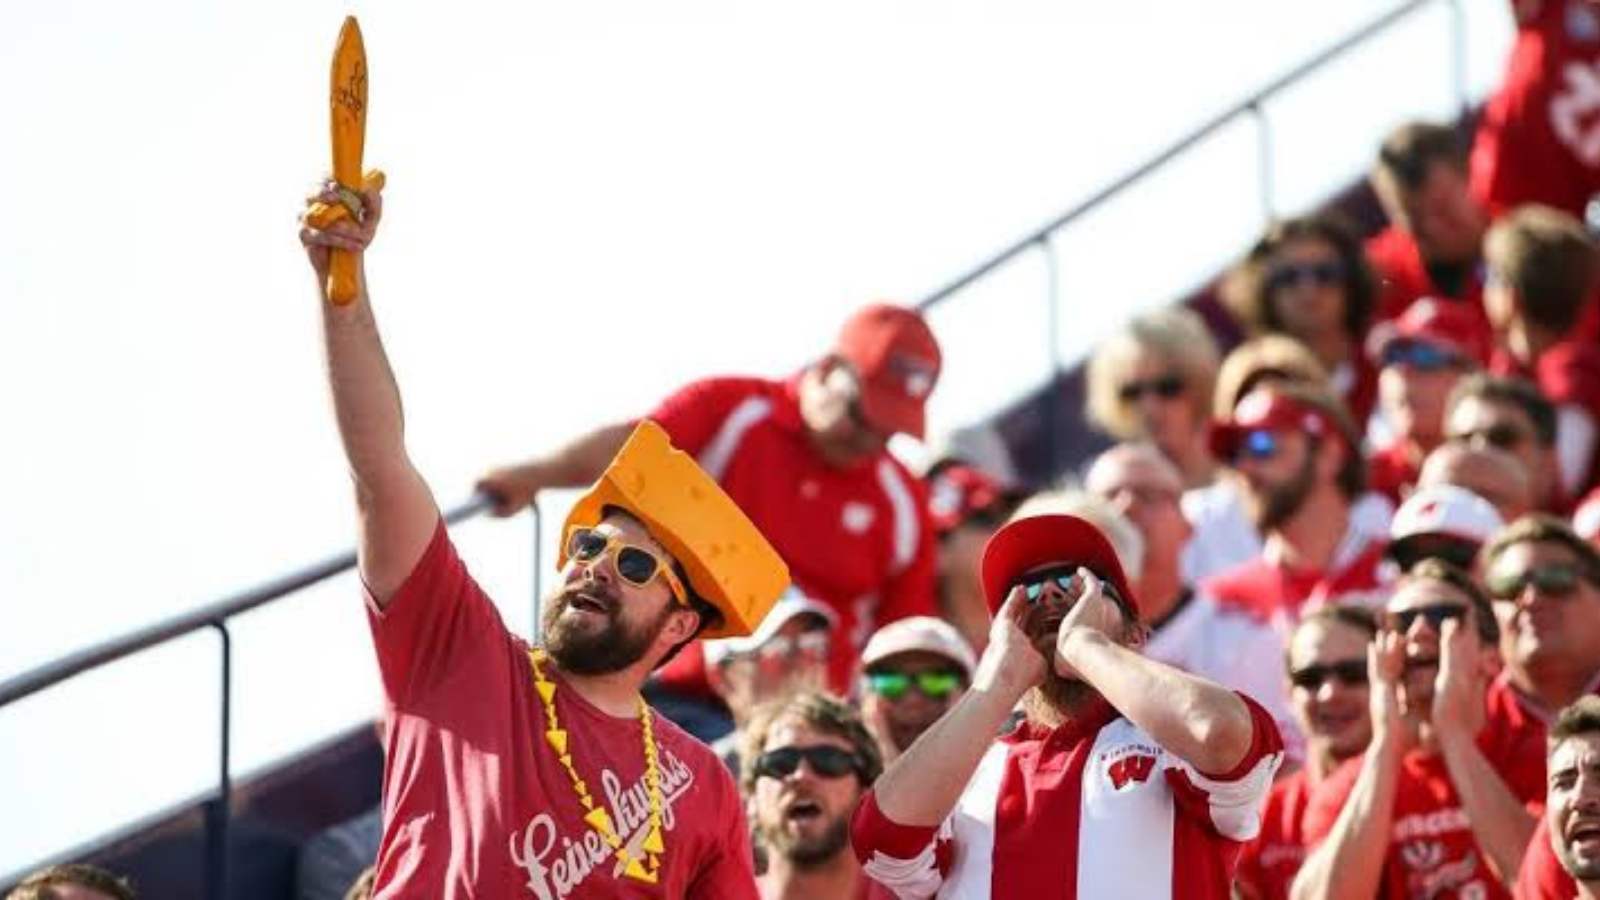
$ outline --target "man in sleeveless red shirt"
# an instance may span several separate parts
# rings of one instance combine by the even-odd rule
[[[562,578],[545,610],[543,646],[531,645],[508,632],[497,611],[457,556],[431,492],[407,454],[398,389],[374,324],[362,260],[382,214],[381,196],[372,190],[351,217],[322,230],[303,224],[300,235],[320,285],[326,282],[332,251],[356,254],[358,292],[352,303],[322,305],[326,360],[340,435],[356,489],[360,572],[386,700],[382,838],[376,862],[376,898],[648,897],[755,898],[752,859],[742,805],[732,777],[710,750],[649,709],[638,692],[650,671],[698,636],[748,634],[788,582],[778,555],[724,494],[650,422],[641,425],[594,488],[573,508],[562,547]],[[317,201],[341,203],[331,181]]]

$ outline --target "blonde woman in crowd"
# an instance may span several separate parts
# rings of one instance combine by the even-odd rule
[[[1147,441],[1154,444],[1180,470],[1186,489],[1212,484],[1217,470],[1206,444],[1206,432],[1220,355],[1214,339],[1198,316],[1187,309],[1167,309],[1135,317],[1126,328],[1099,346],[1089,363],[1087,377],[1087,414],[1093,425],[1120,441]]]

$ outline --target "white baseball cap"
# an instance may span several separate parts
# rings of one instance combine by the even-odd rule
[[[704,641],[704,653],[707,664],[715,665],[730,656],[752,652],[772,638],[784,625],[797,616],[807,614],[819,616],[826,620],[830,632],[838,626],[838,615],[832,608],[803,594],[792,585],[776,602],[755,630],[750,635]]]
[[[969,680],[976,665],[976,657],[971,647],[955,628],[942,620],[926,616],[916,616],[898,620],[882,627],[872,635],[862,653],[861,662],[864,669],[888,657],[905,652],[924,651],[943,656],[959,664]]]
[[[1504,522],[1493,505],[1472,491],[1453,484],[1435,484],[1416,490],[1397,510],[1391,524],[1391,546],[1404,539],[1420,535],[1445,535],[1471,541],[1481,545],[1502,528]]]

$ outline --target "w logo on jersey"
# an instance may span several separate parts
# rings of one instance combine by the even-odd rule
[[[1131,783],[1142,783],[1148,780],[1156,764],[1156,757],[1143,754],[1133,754],[1114,760],[1107,768],[1107,775],[1116,790],[1121,791]]]

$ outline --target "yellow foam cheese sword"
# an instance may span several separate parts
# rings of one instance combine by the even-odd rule
[[[306,219],[313,228],[324,229],[345,218],[352,217],[359,221],[365,216],[360,191],[381,189],[384,183],[383,172],[375,170],[362,175],[368,89],[366,54],[359,26],[354,16],[348,16],[341,29],[331,68],[330,101],[332,168],[341,198],[340,204],[314,204]],[[348,251],[332,250],[325,293],[330,302],[341,305],[351,302],[357,295],[356,259]]]

